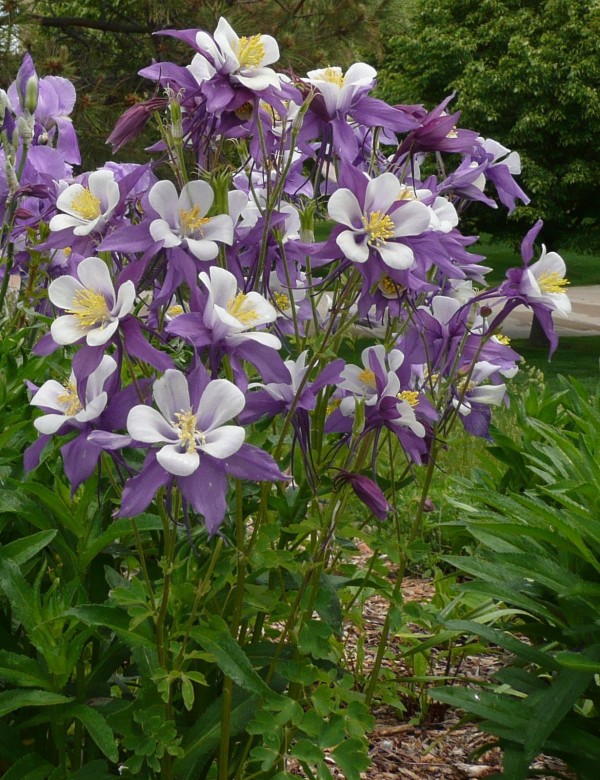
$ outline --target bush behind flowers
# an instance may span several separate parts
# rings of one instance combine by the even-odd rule
[[[418,538],[438,455],[456,423],[473,436],[488,437],[492,408],[506,402],[506,381],[516,374],[519,357],[500,333],[503,321],[517,304],[532,308],[555,348],[552,314],[568,315],[564,261],[544,248],[533,263],[537,223],[523,240],[522,261],[497,288],[486,287],[484,258],[467,250],[477,239],[459,233],[460,214],[475,199],[497,209],[493,194],[511,211],[526,196],[513,178],[519,169],[518,154],[461,126],[447,99],[431,112],[414,105],[391,106],[372,96],[377,72],[366,63],[312,70],[304,77],[276,72],[278,45],[269,35],[239,36],[223,18],[214,32],[164,30],[190,47],[189,64],[153,63],[140,74],[156,84],[155,97],[126,111],[108,139],[120,149],[152,119],[160,132],[148,165],[106,163],[102,169],[74,175],[81,158],[70,115],[76,95],[68,80],[39,76],[28,54],[9,92],[2,94],[2,278],[6,419],[0,572],[6,613],[1,652],[4,775],[47,778],[128,776],[173,778],[290,777],[295,764],[310,777],[329,778],[331,759],[348,779],[368,767],[367,737],[392,624],[390,609],[371,669],[358,675],[352,649],[344,639],[344,608],[373,588],[397,605],[412,543]],[[340,545],[368,536],[393,559],[395,582],[378,576],[377,552],[364,570],[343,558]],[[423,489],[419,506],[405,523],[399,490],[415,478]],[[25,387],[39,437],[31,437]],[[315,242],[315,228],[326,221],[327,239]]]

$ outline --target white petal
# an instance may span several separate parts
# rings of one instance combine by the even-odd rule
[[[271,86],[277,89],[281,88],[279,77],[275,71],[270,68],[264,67],[257,67],[250,70],[243,70],[236,74],[236,78],[241,84],[249,89],[256,91],[262,91]]]
[[[228,345],[235,346],[249,340],[277,350],[280,350],[282,346],[281,341],[273,334],[262,332],[248,332],[244,333],[234,334],[227,336],[225,340]]]
[[[86,339],[86,343],[90,346],[100,346],[107,343],[117,330],[119,323],[119,319],[115,319],[112,321],[107,323],[102,327],[92,329],[87,332]]]
[[[368,183],[365,198],[365,213],[369,213],[375,211],[380,211],[383,213],[387,213],[392,205],[399,198],[402,188],[399,181],[394,174],[387,172],[373,179]]]
[[[238,451],[244,442],[245,438],[245,429],[239,426],[233,426],[225,425],[206,434],[206,443],[200,445],[199,449],[212,457],[220,459],[224,459],[232,455]]]
[[[132,438],[140,442],[146,443],[169,442],[178,441],[178,436],[177,432],[158,411],[151,407],[143,405],[139,405],[132,408],[128,415],[126,425],[128,432]]]
[[[370,249],[366,239],[366,233],[358,233],[351,231],[344,231],[336,238],[336,243],[343,253],[345,257],[354,262],[363,263],[368,260]],[[360,244],[356,239],[361,239]]]
[[[236,277],[231,273],[218,267],[212,267],[210,270],[210,282],[207,284],[206,274],[200,274],[201,279],[211,292],[214,303],[226,308],[228,302],[236,296],[238,290]]]
[[[203,235],[206,240],[218,241],[229,245],[233,245],[233,221],[228,215],[222,214],[211,218],[207,224],[203,228]]]
[[[86,335],[87,329],[80,326],[78,318],[73,315],[63,315],[55,320],[51,325],[51,334],[54,341],[60,345],[66,345],[75,343]]]
[[[63,276],[51,282],[48,289],[48,297],[53,304],[63,309],[72,309],[73,299],[76,293],[84,289],[82,284],[78,280],[71,276]]]
[[[80,183],[73,183],[60,193],[56,201],[56,207],[67,214],[75,218],[80,223],[88,220],[83,220],[80,213],[72,208],[72,203],[87,190]],[[56,230],[61,228],[52,228]]]
[[[121,285],[118,291],[116,301],[111,315],[119,319],[123,318],[130,313],[133,308],[135,300],[135,285],[130,279]]]
[[[403,270],[411,267],[414,262],[414,252],[407,246],[397,242],[388,242],[377,247],[376,249],[384,262],[388,267],[398,270]]]
[[[185,242],[190,252],[198,259],[205,262],[212,260],[218,255],[218,245],[213,241],[198,239],[194,239],[187,237]]]
[[[57,400],[58,396],[62,395],[66,392],[65,387],[55,380],[47,380],[37,391],[30,401],[31,405],[49,408],[59,411],[64,411],[64,405]]]
[[[489,384],[475,388],[467,394],[470,401],[483,404],[496,406],[501,404],[506,394],[506,386],[503,384]]]
[[[214,199],[214,194],[211,186],[206,181],[191,181],[183,186],[178,202],[179,210],[190,210],[196,205],[200,206],[201,217],[209,211]]]
[[[404,203],[389,215],[395,225],[394,235],[398,237],[420,235],[429,228],[431,220],[431,212],[428,206],[418,201],[410,201]]]
[[[205,433],[219,427],[225,422],[230,420],[240,413],[245,406],[245,397],[242,391],[230,381],[223,379],[218,379],[209,382],[201,397],[196,415],[197,423],[197,428]]]
[[[88,257],[81,261],[77,267],[77,275],[84,286],[88,289],[102,293],[107,300],[110,309],[114,303],[115,296],[114,287],[107,264],[99,258],[95,257]]]
[[[153,240],[157,242],[163,241],[163,246],[167,248],[180,245],[182,243],[182,239],[174,233],[171,227],[167,221],[163,219],[158,219],[151,222],[149,227],[149,231]]]
[[[86,406],[86,407],[75,415],[76,421],[84,422],[96,419],[104,410],[108,402],[108,396],[106,392],[102,392],[95,396]]]
[[[41,434],[54,434],[69,418],[61,414],[48,414],[34,420],[34,426]]]
[[[105,355],[102,359],[100,364],[89,376],[86,388],[86,406],[95,397],[102,392],[106,381],[117,369],[117,363],[112,357]]]
[[[344,83],[347,85],[367,86],[377,77],[377,71],[373,67],[363,62],[359,62],[350,66],[346,72],[344,79]]]
[[[175,185],[170,181],[166,180],[162,180],[153,185],[148,196],[150,204],[157,213],[173,227],[179,227],[179,197]]]
[[[78,217],[72,216],[65,214],[58,214],[51,218],[49,225],[49,229],[54,232],[69,228],[73,228],[82,225],[82,219]]]
[[[157,461],[167,472],[176,476],[190,476],[198,469],[200,460],[199,455],[197,451],[189,452],[185,451],[181,452],[178,445],[167,445],[157,452]]]
[[[187,379],[183,373],[174,369],[168,369],[162,377],[154,383],[153,390],[153,397],[160,411],[166,419],[174,423],[176,420],[176,414],[183,412],[187,412],[191,410],[191,403]]]
[[[363,224],[362,219],[363,213],[356,197],[351,190],[344,188],[340,188],[333,193],[328,204],[328,213],[331,219],[346,226],[357,229],[363,229]]]
[[[271,64],[275,62],[279,59],[280,54],[278,45],[275,39],[269,35],[261,35],[260,41],[264,48],[264,55],[260,64],[262,66]]]

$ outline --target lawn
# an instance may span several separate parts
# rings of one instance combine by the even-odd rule
[[[560,375],[573,378],[580,382],[593,394],[597,391],[600,378],[600,336],[584,336],[580,337],[564,337],[560,338],[558,347],[551,360],[548,360],[548,352],[546,348],[530,346],[526,339],[515,339],[511,341],[511,346],[524,357],[526,362],[542,371],[549,386],[558,389],[557,377]]]

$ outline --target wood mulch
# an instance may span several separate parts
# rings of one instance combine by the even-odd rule
[[[476,724],[460,720],[463,714],[433,701],[428,707],[423,722],[412,723],[409,715],[388,706],[374,710],[377,725],[369,736],[371,768],[360,776],[366,780],[464,780],[468,778],[485,778],[502,770],[500,749],[493,747],[494,738],[481,732]],[[385,619],[387,604],[383,598],[375,596],[367,600],[364,610],[364,626],[361,633],[367,637],[364,663],[366,672],[373,661],[381,628]],[[506,661],[508,657],[499,652],[464,657],[461,661],[460,676],[475,681],[488,680]],[[434,591],[431,581],[410,577],[403,579],[403,601],[427,601],[432,598]],[[552,770],[560,771],[560,776],[567,778],[572,777],[562,763],[550,757],[540,756],[533,768],[545,774],[537,775],[538,780],[552,780],[558,776]],[[347,631],[347,648],[351,654],[357,639],[357,632],[351,628]],[[434,661],[435,674],[448,674],[447,660]],[[344,780],[344,776],[331,760],[329,768],[336,780]],[[293,773],[303,777],[303,771],[297,766],[288,766]],[[404,668],[399,661],[393,672],[401,675]],[[389,646],[394,647],[396,640],[392,638]],[[384,663],[390,665],[388,658]]]

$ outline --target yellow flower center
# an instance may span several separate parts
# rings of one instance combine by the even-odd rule
[[[416,200],[417,198],[416,194],[415,194],[414,190],[406,186],[403,186],[399,194],[396,199],[398,201],[405,201]]]
[[[72,248],[68,247],[64,247],[66,248],[63,248],[63,252],[66,257],[69,257],[72,253]]]
[[[549,273],[543,273],[538,277],[537,281],[541,291],[547,293],[564,293],[564,287],[568,286],[571,283],[565,278],[560,276],[559,272],[551,272]]]
[[[336,409],[340,406],[341,400],[336,398],[332,398],[329,402],[326,408],[326,415],[330,415]]]
[[[511,339],[504,335],[500,334],[495,336],[498,342],[504,345],[508,345],[511,343]]]
[[[387,275],[380,279],[377,286],[384,296],[390,298],[396,298],[405,291],[405,287],[397,283]]]
[[[369,237],[367,243],[377,245],[387,242],[385,241],[394,236],[394,224],[388,214],[383,214],[379,209],[378,211],[370,212],[368,220],[364,215],[362,219],[365,230]]]
[[[344,85],[345,76],[341,68],[336,66],[337,67],[328,67],[320,71],[319,76],[320,80],[335,84],[342,89]]]
[[[174,318],[182,314],[184,311],[183,307],[179,304],[175,304],[168,308],[166,313],[170,318]]]
[[[411,407],[415,407],[418,403],[419,399],[419,395],[418,391],[412,391],[406,390],[398,393],[397,398],[401,401],[406,401]]]
[[[251,308],[245,308],[246,295],[240,292],[232,299],[228,303],[226,309],[228,313],[244,325],[250,325],[260,317],[255,310]]]
[[[110,314],[105,297],[99,292],[85,288],[76,292],[73,298],[72,308],[66,311],[70,314],[73,314],[77,319],[80,327],[87,328],[91,328],[98,324],[102,329],[110,319]]]
[[[260,66],[265,56],[265,49],[261,35],[255,35],[250,37],[242,36],[239,40],[237,58],[241,68],[246,67],[253,67]]]
[[[285,311],[290,308],[290,298],[284,293],[279,293],[277,292],[273,294],[274,302],[278,309]]]
[[[206,217],[202,217],[200,213],[200,206],[197,205],[187,210],[181,208],[179,213],[181,229],[186,236],[199,232],[202,237],[203,235],[203,226],[207,224],[210,218]]]
[[[77,389],[74,382],[70,382],[64,385],[65,391],[57,396],[57,401],[64,406],[64,411],[66,416],[74,416],[83,409],[77,393]]]
[[[186,412],[175,413],[176,421],[173,426],[178,429],[178,434],[181,445],[185,447],[187,453],[191,454],[195,452],[199,444],[202,445],[206,443],[206,438],[205,434],[197,429],[196,424],[196,415],[190,410]]]
[[[374,389],[376,388],[376,380],[375,375],[373,371],[369,369],[365,369],[360,372],[358,376],[361,381],[368,386]]]
[[[74,196],[71,202],[71,209],[81,216],[83,219],[91,221],[98,218],[101,214],[101,210],[100,199],[93,195],[88,188],[84,188]]]

